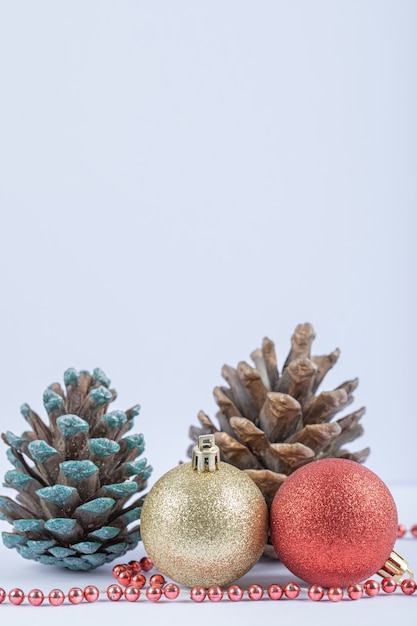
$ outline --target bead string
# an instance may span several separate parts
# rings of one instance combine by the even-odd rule
[[[106,590],[99,590],[95,585],[89,585],[84,588],[72,587],[66,595],[61,589],[52,589],[47,596],[49,603],[54,606],[62,605],[66,598],[72,604],[79,604],[85,601],[91,603],[97,601],[101,595],[114,602],[123,598],[130,602],[136,602],[141,596],[141,590],[144,589],[146,599],[152,602],[157,602],[163,597],[169,600],[175,600],[180,594],[180,587],[174,583],[167,583],[163,575],[157,573],[149,576],[149,585],[145,588],[147,580],[143,572],[149,572],[153,567],[153,562],[146,556],[139,561],[133,560],[128,563],[114,566],[112,572],[118,583],[109,585]],[[417,582],[411,579],[406,579],[399,583],[387,576],[379,583],[371,578],[363,584],[352,584],[345,590],[336,586],[326,589],[314,583],[306,589],[308,598],[313,601],[321,601],[325,595],[332,602],[340,602],[345,595],[352,600],[359,600],[364,594],[370,597],[377,596],[380,590],[391,595],[399,589],[405,595],[413,595],[417,588]],[[251,584],[246,591],[247,597],[253,601],[264,599],[277,600],[298,598],[302,590],[297,582],[289,582],[283,586],[273,583],[266,590],[260,584]],[[226,596],[231,601],[235,602],[244,599],[245,591],[238,585],[230,585],[225,592],[220,586],[213,586],[207,589],[201,586],[194,586],[188,593],[191,600],[200,603],[207,598],[214,603],[220,601]],[[25,601],[25,595],[22,589],[14,588],[7,593],[0,587],[0,604],[8,599],[11,604],[20,605]],[[45,601],[45,594],[39,589],[32,589],[27,596],[28,602],[33,606],[40,606]],[[397,537],[402,538],[406,533],[406,527],[399,524]],[[410,530],[412,536],[417,538],[417,523]]]

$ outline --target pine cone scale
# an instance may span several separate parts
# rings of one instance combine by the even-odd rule
[[[352,397],[349,397],[345,389],[340,388],[329,392],[323,392],[309,401],[304,407],[304,413],[303,418],[304,424],[311,424],[328,422],[341,410],[348,406],[352,401]]]
[[[314,451],[315,455],[319,452],[328,444],[329,440],[332,440],[338,437],[342,431],[342,427],[336,422],[331,423],[315,424],[307,425],[287,440],[289,443],[293,443],[297,442],[307,446]]]
[[[285,440],[295,432],[300,426],[302,419],[302,408],[299,402],[288,394],[276,392],[269,392],[260,413],[259,420],[259,425],[265,432],[270,441],[278,441]]]
[[[262,355],[265,366],[266,372],[266,376],[269,382],[268,388],[272,391],[277,391],[279,384],[279,375],[276,356],[275,347],[274,343],[268,338],[264,338],[262,345]]]
[[[256,410],[246,389],[240,378],[237,370],[227,365],[225,365],[222,369],[223,376],[230,386],[233,395],[235,407],[238,409],[238,415],[242,416],[244,415],[249,419],[254,419],[256,415]],[[222,390],[224,394],[226,390]],[[234,415],[236,415],[235,411]]]
[[[312,360],[317,367],[317,371],[315,381],[312,389],[312,393],[315,394],[318,388],[326,375],[330,370],[337,362],[339,358],[340,354],[340,350],[338,348],[328,355],[317,356],[313,356]]]
[[[263,431],[257,428],[251,421],[244,418],[233,417],[230,422],[238,438],[252,453],[260,462],[263,466],[267,465],[271,470],[278,473],[280,471],[281,461],[279,454],[274,449]]]
[[[259,372],[244,362],[240,362],[238,365],[238,374],[244,385],[250,398],[256,412],[259,413],[266,399],[268,391],[263,383]]]
[[[291,350],[284,364],[283,371],[288,367],[291,362],[300,359],[309,359],[310,357],[312,344],[315,338],[315,333],[311,324],[308,323],[304,324],[298,324],[291,339]]]
[[[220,409],[222,415],[229,419],[234,416],[243,416],[240,410],[235,403],[231,401],[227,395],[224,392],[222,388],[216,387],[213,392],[216,401]]]
[[[215,434],[215,443],[220,448],[223,458],[228,462],[243,470],[246,469],[261,469],[262,467],[258,460],[250,451],[247,447],[225,432],[217,431]]]

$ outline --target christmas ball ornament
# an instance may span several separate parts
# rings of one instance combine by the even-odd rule
[[[305,581],[327,587],[343,587],[363,581],[377,572],[384,576],[395,576],[400,578],[405,572],[409,572],[407,563],[392,550],[397,536],[398,521],[396,508],[392,495],[380,478],[367,468],[349,460],[341,459],[327,459],[310,463],[299,469],[286,479],[274,498],[270,512],[270,529],[271,539],[278,556],[290,571]]]
[[[206,588],[228,584],[245,574],[257,561],[262,553],[267,538],[268,526],[268,510],[261,492],[252,480],[245,474],[231,465],[220,461],[218,448],[214,443],[213,435],[199,437],[199,444],[195,446],[192,461],[175,467],[158,480],[147,495],[141,512],[141,535],[146,552],[159,570],[175,581],[190,587],[200,586]]]
[[[20,410],[31,428],[19,436],[7,431],[2,437],[8,446],[7,457],[16,468],[5,473],[5,485],[18,491],[16,501],[0,495],[0,518],[13,524],[13,532],[2,532],[3,541],[7,548],[15,548],[24,558],[75,570],[87,570],[113,560],[136,546],[140,539],[139,526],[140,508],[143,498],[137,495],[145,488],[152,469],[144,458],[138,458],[144,450],[143,434],[124,435],[131,429],[140,409],[139,404],[126,411],[108,411],[109,404],[116,398],[116,391],[110,388],[110,381],[100,369],[78,372],[71,368],[64,373],[66,392],[56,382],[44,391],[43,399],[49,420],[48,425],[25,403]]]
[[[363,407],[336,420],[332,419],[353,402],[353,394],[358,385],[358,379],[349,380],[330,391],[319,391],[323,379],[339,358],[340,352],[338,348],[327,355],[311,355],[311,349],[315,334],[312,324],[306,323],[297,326],[293,335],[291,349],[280,372],[278,368],[274,342],[265,337],[261,348],[251,353],[254,367],[243,360],[235,368],[225,365],[221,372],[228,386],[215,387],[214,396],[219,409],[217,427],[202,410],[198,415],[200,426],[191,426],[189,435],[194,442],[202,434],[214,434],[216,443],[220,449],[222,460],[232,464],[248,473],[262,491],[269,506],[285,477],[308,462],[329,457],[341,457],[363,463],[370,452],[369,447],[353,453],[343,448],[344,444],[362,435],[363,429],[360,421],[365,411]],[[187,454],[193,454],[191,446]]]

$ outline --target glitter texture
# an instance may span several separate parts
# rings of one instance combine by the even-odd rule
[[[262,552],[267,538],[268,520],[267,506],[261,492],[252,480],[242,472],[229,464],[221,462],[218,470],[211,472],[200,472],[193,470],[190,462],[175,467],[158,480],[145,499],[141,516],[141,535],[147,553],[158,569],[176,582],[191,587],[200,585],[206,588],[215,585],[225,585],[245,574],[258,560]]]
[[[279,557],[288,569],[303,580],[326,587],[335,586],[345,587],[353,583],[358,583],[372,576],[382,567],[392,551],[397,535],[397,510],[391,494],[385,484],[370,470],[355,462],[343,459],[327,459],[310,463],[299,469],[287,478],[275,496],[270,513],[270,529],[272,542]]]

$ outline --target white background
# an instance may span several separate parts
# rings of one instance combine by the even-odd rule
[[[160,1],[14,1],[0,1],[0,209],[1,316],[0,333],[1,429],[19,433],[26,428],[18,409],[24,401],[42,413],[42,391],[68,368],[103,368],[120,394],[113,408],[143,405],[136,427],[145,437],[154,480],[186,456],[189,429],[201,408],[214,417],[213,387],[221,383],[221,365],[247,359],[266,335],[275,341],[280,365],[285,360],[296,323],[310,321],[318,332],[313,351],[319,355],[339,347],[343,354],[322,388],[330,388],[359,375],[355,409],[366,404],[365,436],[348,446],[353,451],[369,445],[373,449],[367,465],[390,485],[415,485],[416,416],[415,411],[415,265],[417,133],[416,43],[417,5],[415,1]],[[0,469],[8,469],[3,445]]]

